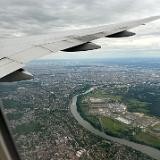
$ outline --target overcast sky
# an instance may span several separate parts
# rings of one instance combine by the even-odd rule
[[[44,1],[36,0],[0,0],[0,37],[21,36],[31,35],[36,34],[43,34],[60,30],[78,29],[98,25],[112,23],[147,17],[149,16],[160,15],[160,0],[143,0],[145,1],[137,0],[63,0],[42,0]],[[72,58],[90,58],[113,57],[121,57],[154,56],[160,56],[160,20],[151,23],[147,25],[130,30],[138,34],[134,37],[119,39],[110,39],[106,38],[95,41],[96,44],[102,45],[102,49],[94,51],[85,52],[77,53],[60,53],[55,56],[52,56],[52,58],[63,58],[67,59]]]

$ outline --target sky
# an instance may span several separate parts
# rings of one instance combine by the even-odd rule
[[[44,1],[36,0],[0,0],[0,38],[13,37],[19,37],[23,36],[45,34],[52,33],[58,31],[78,29],[100,25],[121,22],[129,20],[143,18],[156,15],[160,15],[160,0],[147,0],[143,1],[137,0],[63,0],[42,0]],[[136,28],[129,31],[136,32],[136,36],[127,38],[117,38],[119,39],[103,38],[93,42],[103,47],[98,50],[84,52],[80,52],[70,53],[59,52],[50,56],[45,57],[45,59],[71,59],[102,58],[133,57],[160,57],[160,20]]]

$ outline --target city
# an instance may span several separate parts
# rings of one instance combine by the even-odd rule
[[[96,62],[91,60],[92,61],[84,61],[80,62],[76,61],[37,61],[32,63],[26,68],[33,73],[35,77],[34,80],[11,83],[12,84],[4,83],[0,85],[0,103],[8,119],[10,128],[16,142],[16,144],[22,158],[27,160],[32,159],[54,160],[59,159],[78,159],[113,159],[117,160],[126,159],[147,159],[149,160],[153,158],[133,149],[112,141],[106,140],[91,133],[82,127],[74,118],[70,111],[70,103],[74,95],[81,93],[87,88],[94,86],[106,86],[110,85],[123,86],[137,85],[142,83],[153,84],[160,86],[160,66],[155,60],[155,65],[148,65],[148,60],[143,64],[135,62],[133,64],[124,60],[124,63],[120,63],[112,61],[100,61]],[[98,99],[92,97],[89,99],[92,104],[92,109],[89,111],[93,114],[97,113],[97,103],[100,103],[101,107],[100,109],[98,108],[100,114],[112,115],[112,112],[116,112],[118,121],[125,121],[125,123],[133,123],[132,120],[127,118],[131,112],[126,111],[126,106],[118,102],[115,104],[112,103],[108,104],[108,110],[104,109],[103,105],[108,101],[102,98]],[[160,121],[158,116],[157,116],[147,125],[151,125]],[[139,117],[139,122],[141,117],[141,116],[137,114],[135,116]]]

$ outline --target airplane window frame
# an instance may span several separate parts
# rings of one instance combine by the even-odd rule
[[[18,152],[16,147],[12,136],[8,126],[8,123],[3,112],[2,108],[0,106],[0,153],[1,155],[0,160],[21,160],[21,159]]]

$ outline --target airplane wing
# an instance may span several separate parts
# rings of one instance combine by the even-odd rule
[[[116,38],[121,37],[127,37],[135,35],[135,33],[129,32],[127,30],[138,26],[146,24],[146,23],[160,18],[160,16],[155,16],[153,17],[145,18],[143,19],[130,21],[121,23],[113,24],[106,25],[102,26],[79,30],[71,32],[68,34],[60,34],[60,36],[50,33],[49,35],[33,36],[20,38],[0,39],[0,81],[16,81],[20,80],[31,79],[33,76],[29,73],[23,69],[26,63],[41,57],[60,51],[72,52],[81,51],[91,50],[100,48],[101,47],[91,42],[92,41],[104,37]]]

